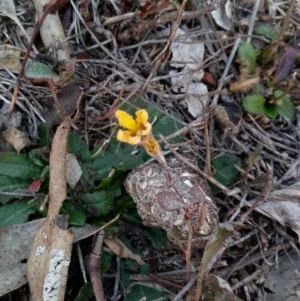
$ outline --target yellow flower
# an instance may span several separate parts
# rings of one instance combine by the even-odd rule
[[[136,115],[136,120],[132,119],[134,118],[126,112],[121,110],[117,110],[115,114],[119,121],[119,125],[127,129],[127,131],[119,130],[117,134],[117,140],[134,145],[140,144],[143,136],[147,136],[151,131],[152,127],[148,120],[148,114],[146,110],[138,110],[135,115]]]
[[[153,157],[165,166],[167,166],[164,156],[162,152],[158,143],[153,136],[151,131],[153,126],[148,122],[148,114],[146,110],[139,110],[135,113],[136,117],[136,121],[133,117],[124,111],[118,109],[115,114],[119,121],[119,125],[127,129],[127,131],[119,130],[117,134],[117,140],[123,142],[128,143],[132,145],[136,145],[138,144],[143,145],[148,154]]]

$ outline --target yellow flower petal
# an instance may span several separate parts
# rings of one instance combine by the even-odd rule
[[[138,110],[136,113],[137,121],[137,125],[139,129],[137,133],[137,135],[139,135],[143,136],[147,135],[151,132],[152,128],[152,126],[148,121],[147,123],[148,118],[148,114],[146,110],[142,109],[143,110]]]
[[[135,113],[137,118],[136,119],[138,125],[141,124],[146,123],[148,120],[148,114],[146,110],[144,109],[140,109],[142,110],[139,110]]]
[[[151,134],[146,137],[143,138],[142,142],[141,142],[147,152],[150,156],[154,157],[159,153],[161,152],[160,147],[158,143]]]
[[[140,143],[141,141],[141,137],[139,136],[133,135],[132,131],[127,131],[119,130],[117,134],[117,140],[121,142],[124,142],[132,145],[136,145]]]
[[[142,129],[140,129],[137,131],[137,135],[140,136],[145,136],[149,134],[151,132],[152,126],[151,124],[147,122],[148,123],[143,124]]]
[[[137,123],[133,118],[133,117],[126,112],[121,110],[117,110],[115,113],[115,114],[118,119],[119,125],[127,129],[132,131],[137,132],[139,128],[138,127]]]

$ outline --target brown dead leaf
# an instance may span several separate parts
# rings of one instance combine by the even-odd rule
[[[27,266],[26,262],[29,256],[30,249],[34,238],[38,230],[46,219],[44,218],[21,224],[18,224],[3,228],[0,229],[0,243],[1,247],[0,266],[0,297],[22,286],[27,283],[26,270]],[[98,228],[87,224],[82,227],[72,227],[71,229],[74,233],[74,243],[89,236],[93,235]],[[58,216],[58,224],[67,224],[68,215]]]
[[[268,196],[266,201],[259,205],[255,210],[268,217],[279,222],[283,226],[291,228],[298,236],[300,243],[300,222],[299,218],[300,214],[300,182],[295,184],[284,189],[274,191]],[[252,206],[254,202],[248,202],[247,205]]]
[[[122,241],[117,238],[113,239],[106,238],[104,241],[104,242],[110,249],[110,250],[118,256],[122,258],[127,258],[132,259],[137,261],[141,266],[145,264],[145,263],[139,255],[133,253],[124,245]]]
[[[26,134],[22,132],[13,126],[11,125],[9,126],[8,126],[7,130],[3,132],[3,136],[6,141],[13,145],[13,146],[18,153],[25,147],[32,145],[32,143]]]
[[[210,274],[212,275],[208,275],[204,278],[203,289],[203,294],[207,300],[214,300],[231,301],[235,301],[236,299],[235,295],[227,281],[223,279],[216,275]]]
[[[68,268],[70,261],[73,238],[73,232],[65,228],[68,226],[59,226],[57,222],[57,217],[63,202],[67,197],[66,168],[67,140],[70,128],[70,122],[64,120],[56,131],[53,141],[50,157],[50,171],[49,194],[49,205],[47,218],[38,231],[33,242],[28,260],[27,271],[27,275],[31,293],[32,301],[51,300],[63,301],[65,293],[67,278]]]
[[[11,71],[16,73],[20,73],[19,72],[21,68],[20,55],[22,51],[22,49],[9,45],[0,45],[0,69],[3,70],[5,69],[4,66]]]
[[[241,73],[240,76],[237,82],[231,84],[230,87],[230,91],[231,93],[246,92],[253,88],[254,86],[258,84],[260,79],[258,74],[259,74],[257,70],[256,73],[256,74],[252,76],[249,75],[249,72],[247,68],[243,67],[240,69]]]
[[[195,301],[199,301],[202,293],[202,284],[205,274],[209,272],[213,265],[222,254],[224,252],[226,244],[226,240],[232,235],[234,231],[234,226],[230,223],[226,223],[221,225],[217,230],[211,237],[205,248],[201,263],[200,269],[198,274],[197,287],[195,298]]]

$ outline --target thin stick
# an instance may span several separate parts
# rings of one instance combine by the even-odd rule
[[[104,301],[106,300],[104,294],[101,278],[100,269],[101,262],[100,264],[102,246],[104,238],[104,233],[105,232],[102,231],[98,232],[95,238],[95,242],[94,243],[92,253],[88,254],[85,260],[85,265],[87,270],[90,275],[90,277],[93,288],[95,295],[97,301]]]
[[[251,41],[251,36],[253,31],[254,25],[256,18],[258,9],[260,4],[260,0],[256,0],[255,7],[254,5],[253,11],[250,22],[248,30],[248,34],[247,43],[250,43]]]

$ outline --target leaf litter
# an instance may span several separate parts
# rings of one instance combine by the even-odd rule
[[[106,267],[104,275],[116,277],[115,292],[103,291],[106,298],[115,297],[122,291],[118,281],[122,281],[129,297],[134,296],[130,288],[144,296],[159,298],[167,298],[159,289],[148,290],[139,284],[143,274],[146,284],[159,284],[171,291],[173,300],[179,300],[184,295],[209,297],[212,290],[229,300],[254,298],[266,292],[254,282],[264,277],[265,264],[274,262],[274,256],[285,248],[294,248],[298,242],[299,228],[297,214],[298,188],[293,186],[299,176],[298,151],[298,114],[299,98],[297,68],[298,3],[268,1],[267,11],[261,2],[243,1],[239,3],[228,1],[203,1],[172,3],[143,1],[133,8],[129,0],[123,7],[114,1],[105,1],[103,5],[78,6],[72,3],[53,1],[44,10],[51,14],[65,4],[63,23],[58,15],[53,15],[55,26],[44,25],[41,30],[44,47],[52,49],[49,56],[39,44],[33,41],[40,55],[30,54],[31,63],[46,64],[48,74],[59,74],[60,79],[50,83],[51,75],[38,82],[30,76],[23,77],[20,67],[20,54],[27,50],[21,42],[23,36],[7,41],[0,60],[3,80],[0,85],[1,109],[10,104],[11,98],[18,103],[11,115],[18,114],[20,121],[15,126],[35,144],[16,148],[19,153],[0,153],[0,215],[6,217],[18,205],[21,209],[11,215],[11,225],[33,219],[38,214],[45,214],[43,201],[48,191],[49,163],[45,152],[32,156],[27,155],[27,148],[54,145],[60,130],[56,124],[68,125],[72,130],[67,147],[77,171],[68,170],[69,188],[66,181],[66,145],[50,164],[50,182],[57,181],[56,189],[61,189],[61,197],[53,201],[53,190],[50,186],[48,217],[37,233],[32,252],[28,262],[28,273],[32,296],[40,301],[42,290],[46,300],[54,295],[63,300],[65,285],[63,280],[59,289],[51,284],[52,276],[65,279],[69,265],[72,236],[66,225],[61,229],[55,222],[60,210],[71,215],[72,222],[79,225],[86,221],[103,225],[119,213],[121,218],[106,231],[120,238],[119,248],[129,251],[129,258],[122,258],[122,252],[101,251],[103,246],[98,245],[96,261],[101,259],[101,268]],[[224,244],[214,240],[221,228],[210,238],[204,250],[187,251],[185,257],[193,261],[197,257],[203,260],[194,266],[200,270],[197,293],[192,289],[196,274],[187,275],[184,264],[177,262],[175,267],[168,264],[161,264],[169,252],[182,253],[173,245],[170,251],[162,251],[167,241],[165,232],[144,227],[138,217],[132,200],[125,194],[123,185],[127,172],[148,161],[149,157],[141,148],[121,144],[117,141],[114,114],[115,109],[122,109],[133,115],[137,109],[146,109],[153,127],[153,135],[158,140],[161,133],[168,142],[159,141],[164,152],[179,153],[182,160],[196,159],[205,178],[213,181],[216,187],[214,198],[219,210],[219,218],[230,230]],[[35,24],[34,15],[7,1],[6,15],[17,24]],[[24,79],[12,97],[14,73]],[[185,287],[178,287],[176,277],[171,274],[166,277],[166,270],[178,272]],[[15,26],[4,26],[11,36],[20,35]],[[39,21],[43,18],[43,3],[36,1]],[[5,131],[10,124],[5,122],[5,112],[1,115],[1,132]],[[14,270],[25,284],[24,270],[17,266]],[[54,238],[53,244],[45,243],[43,233]],[[262,145],[259,156],[249,164],[249,160]],[[154,67],[151,62],[163,61],[164,68]],[[51,27],[58,36],[47,38]],[[272,184],[268,183],[269,166],[272,170]],[[46,101],[53,109],[42,112]],[[98,273],[92,283],[102,284]],[[282,232],[273,227],[273,219],[277,222]],[[35,181],[38,188],[26,190]],[[105,277],[101,280],[112,285],[112,281]],[[82,286],[91,294],[92,286]],[[135,255],[143,261],[134,264]],[[158,248],[152,256],[152,244]],[[41,78],[43,74],[38,72],[34,77]],[[52,270],[56,263],[60,271]],[[109,268],[118,271],[117,277]],[[132,244],[126,243],[129,235]],[[218,260],[225,265],[218,267]]]

